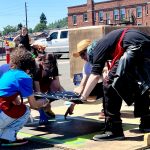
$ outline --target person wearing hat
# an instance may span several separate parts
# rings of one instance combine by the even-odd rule
[[[79,94],[81,95],[85,87],[87,81],[91,73],[92,66],[88,60],[87,52],[87,48],[91,46],[92,42],[90,39],[85,39],[81,41],[77,44],[77,52],[74,52],[73,55],[75,58],[79,57],[85,61],[85,64],[83,65],[82,74],[83,76],[81,81],[79,85],[79,86],[74,89],[74,92]],[[94,98],[98,99],[103,97],[103,90],[102,81],[98,83],[97,84],[93,90],[91,91],[90,95],[89,99],[90,97],[96,99]],[[74,108],[75,104],[73,102],[68,109],[68,113],[71,114],[73,113]],[[104,119],[105,115],[104,117],[103,109],[102,112],[100,114],[99,119]]]
[[[92,52],[90,49],[87,51],[88,55],[88,59],[92,66],[92,70],[85,87],[80,98],[83,103],[86,102],[88,96],[97,83],[101,75],[106,62],[109,60],[112,60],[111,64],[109,67],[109,72],[107,77],[103,80],[104,102],[105,110],[104,108],[105,118],[105,131],[101,134],[95,135],[92,140],[100,141],[117,140],[121,140],[125,139],[124,132],[123,132],[121,116],[120,109],[121,111],[122,99],[130,106],[134,103],[134,113],[135,117],[140,117],[140,121],[139,130],[143,132],[150,132],[150,112],[149,108],[150,104],[149,92],[150,86],[150,53],[149,49],[150,45],[150,36],[138,30],[132,29],[123,28],[112,31],[99,40],[95,46],[94,46]]]

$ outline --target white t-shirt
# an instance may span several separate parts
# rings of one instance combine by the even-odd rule
[[[86,62],[83,67],[82,73],[84,74],[82,75],[86,75],[89,76],[91,73],[92,65],[88,62]]]

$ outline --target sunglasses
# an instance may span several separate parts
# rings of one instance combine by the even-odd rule
[[[86,50],[82,51],[84,52],[80,52],[80,57],[84,57],[86,53]]]

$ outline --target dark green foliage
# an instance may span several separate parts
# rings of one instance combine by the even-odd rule
[[[51,23],[48,25],[48,29],[54,29],[59,28],[63,28],[68,26],[68,22],[67,18],[68,17],[64,18],[54,22],[55,23]]]

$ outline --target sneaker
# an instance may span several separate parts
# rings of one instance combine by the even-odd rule
[[[18,146],[23,145],[28,143],[28,140],[22,139],[18,139],[15,141],[11,141],[3,139],[0,139],[0,143],[1,147],[5,147]]]
[[[98,141],[107,141],[120,140],[124,140],[125,139],[124,134],[119,135],[115,135],[111,132],[106,132],[103,134],[95,135],[93,138],[93,140]]]

